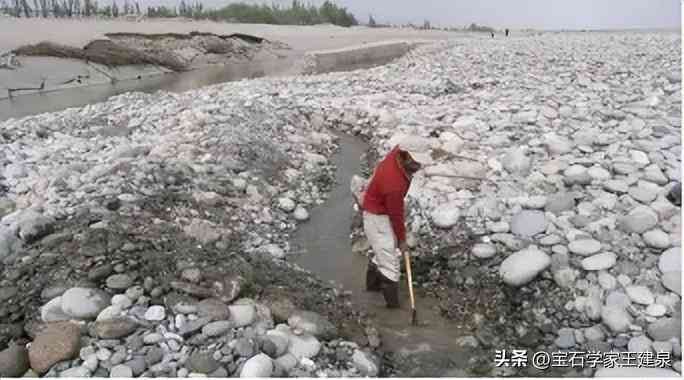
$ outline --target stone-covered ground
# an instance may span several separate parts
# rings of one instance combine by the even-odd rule
[[[289,376],[402,374],[401,364],[383,372],[381,342],[374,329],[331,288],[287,264],[289,235],[313,205],[321,203],[333,180],[329,159],[335,147],[330,128],[366,136],[378,158],[400,140],[411,144],[426,167],[415,179],[409,195],[408,222],[416,258],[415,280],[422,293],[439,298],[444,315],[474,332],[464,343],[486,349],[525,348],[530,350],[671,351],[672,370],[680,371],[681,291],[680,210],[664,198],[680,175],[681,119],[680,37],[669,33],[547,33],[525,38],[456,41],[423,47],[390,65],[347,73],[236,82],[178,94],[125,94],[103,103],[0,123],[0,218],[0,313],[2,317],[0,367],[3,376],[21,376],[28,370],[41,374],[74,376],[143,375],[186,376],[191,374]],[[494,354],[469,364],[466,372],[477,375],[516,374],[513,369],[492,368]],[[591,377],[592,369],[575,373]],[[528,369],[517,374],[540,375]]]

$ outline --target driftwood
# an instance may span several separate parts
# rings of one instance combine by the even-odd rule
[[[45,87],[45,79],[42,79],[42,81],[40,87],[32,88],[9,88],[7,89],[9,97],[11,98],[13,94],[13,92],[19,91],[36,90],[43,90]]]

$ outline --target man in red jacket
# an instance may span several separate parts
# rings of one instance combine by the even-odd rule
[[[400,274],[401,254],[409,254],[406,242],[406,231],[404,217],[404,198],[408,191],[413,174],[422,167],[411,155],[408,151],[402,150],[398,144],[390,152],[377,166],[364,195],[362,207],[363,213],[364,230],[374,253],[369,263],[366,278],[367,291],[382,291],[388,308],[399,308],[398,285]]]

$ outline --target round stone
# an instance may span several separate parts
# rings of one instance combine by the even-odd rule
[[[252,357],[245,362],[240,373],[240,377],[253,378],[266,378],[271,377],[274,369],[274,365],[272,359],[263,353]]]
[[[118,294],[113,296],[111,302],[113,306],[117,306],[122,309],[127,309],[132,306],[132,302],[126,295],[120,294]]]
[[[681,247],[674,247],[663,252],[659,258],[658,267],[662,273],[681,271]]]
[[[161,321],[165,319],[166,315],[164,307],[162,306],[155,305],[147,309],[144,316],[146,320],[151,321]]]
[[[631,300],[636,303],[644,305],[649,305],[654,303],[655,299],[651,291],[647,287],[643,286],[627,286],[625,289],[626,293]]]
[[[295,203],[292,199],[288,198],[280,198],[278,201],[279,208],[284,211],[287,212],[291,212],[296,209],[296,205]]]
[[[588,173],[592,179],[602,181],[607,180],[611,178],[611,175],[609,171],[599,166],[594,166],[588,169]]]
[[[627,183],[625,181],[621,180],[606,180],[603,184],[603,188],[607,191],[612,193],[623,194],[628,192],[629,191],[629,187]]]
[[[524,250],[515,253],[506,258],[501,264],[499,272],[505,283],[512,286],[521,286],[531,281],[541,272],[551,265],[551,259],[547,254],[533,246]]]
[[[667,311],[667,308],[663,305],[655,303],[650,305],[646,308],[646,313],[651,316],[654,317],[661,317],[665,315]]]
[[[527,237],[531,237],[545,231],[547,223],[544,212],[533,210],[522,210],[513,217],[511,221],[511,232],[518,236]]]
[[[106,283],[107,287],[111,289],[118,290],[124,290],[130,287],[133,283],[133,279],[129,276],[125,274],[116,274],[107,278]]]
[[[658,222],[658,215],[654,210],[646,206],[638,206],[632,210],[629,214],[620,220],[620,225],[623,230],[633,233],[643,233],[655,227]]]
[[[586,258],[582,260],[581,264],[584,270],[593,271],[609,269],[615,265],[617,259],[617,255],[611,252],[606,252],[594,255]]]
[[[601,311],[601,317],[602,321],[611,331],[615,333],[626,332],[631,324],[631,319],[627,312],[623,308],[611,306],[604,306]]]
[[[306,209],[301,206],[297,206],[293,214],[293,217],[298,221],[305,221],[309,219],[309,214]]]
[[[600,251],[601,247],[601,243],[599,241],[592,239],[580,239],[572,241],[567,248],[573,253],[583,256],[587,256],[592,255]]]
[[[496,248],[493,246],[489,244],[480,243],[475,245],[474,245],[472,249],[472,254],[477,257],[483,259],[485,259],[493,257],[496,253]]]
[[[431,218],[436,227],[447,229],[453,227],[458,221],[460,217],[460,213],[459,209],[453,206],[446,206],[435,209],[431,214]]]
[[[642,236],[646,244],[650,247],[660,249],[665,249],[671,247],[671,240],[669,235],[663,231],[659,229],[654,229],[644,233]]]
[[[78,319],[95,319],[101,311],[105,309],[110,303],[110,296],[98,289],[82,288],[71,288],[62,295],[61,307],[63,312],[72,317]]]

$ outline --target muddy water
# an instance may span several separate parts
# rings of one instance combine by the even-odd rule
[[[48,92],[16,95],[12,98],[0,98],[0,121],[48,112],[54,112],[74,107],[105,101],[112,96],[134,91],[152,93],[160,90],[172,92],[181,92],[214,84],[270,76],[297,75],[297,63],[304,55],[305,51],[290,51],[286,55],[276,58],[267,58],[246,62],[204,67],[186,72],[164,74],[137,79],[120,81],[113,84],[102,84],[64,89]],[[388,63],[387,59],[373,62],[362,62],[357,64],[337,67],[334,71],[348,71],[367,68]]]
[[[288,75],[293,73],[292,69],[296,61],[302,53],[292,53],[285,57],[216,66],[211,66],[181,73],[170,73],[133,80],[120,81],[113,84],[101,84],[84,87],[66,89],[49,92],[19,95],[9,99],[0,99],[0,121],[12,118],[16,118],[46,112],[53,112],[72,107],[82,106],[107,100],[109,97],[133,91],[152,93],[159,90],[174,92],[180,92],[218,83],[268,76]]]
[[[417,297],[416,304],[418,312],[419,326],[410,326],[410,305],[406,281],[402,276],[400,296],[402,305],[400,310],[386,309],[382,293],[365,291],[365,275],[368,258],[351,252],[350,227],[354,211],[352,207],[353,201],[349,188],[349,182],[352,176],[359,172],[361,155],[366,152],[368,145],[360,139],[347,135],[339,135],[340,149],[333,158],[336,167],[336,184],[325,203],[311,211],[310,220],[300,226],[294,236],[294,243],[305,250],[295,259],[298,265],[317,274],[321,279],[331,281],[344,289],[352,292],[351,301],[376,320],[381,337],[384,350],[405,354],[419,354],[426,357],[447,356],[450,367],[463,368],[470,355],[456,344],[457,339],[470,333],[457,330],[454,324],[444,319],[440,314],[435,299]],[[439,376],[434,371],[411,374],[415,376]]]

